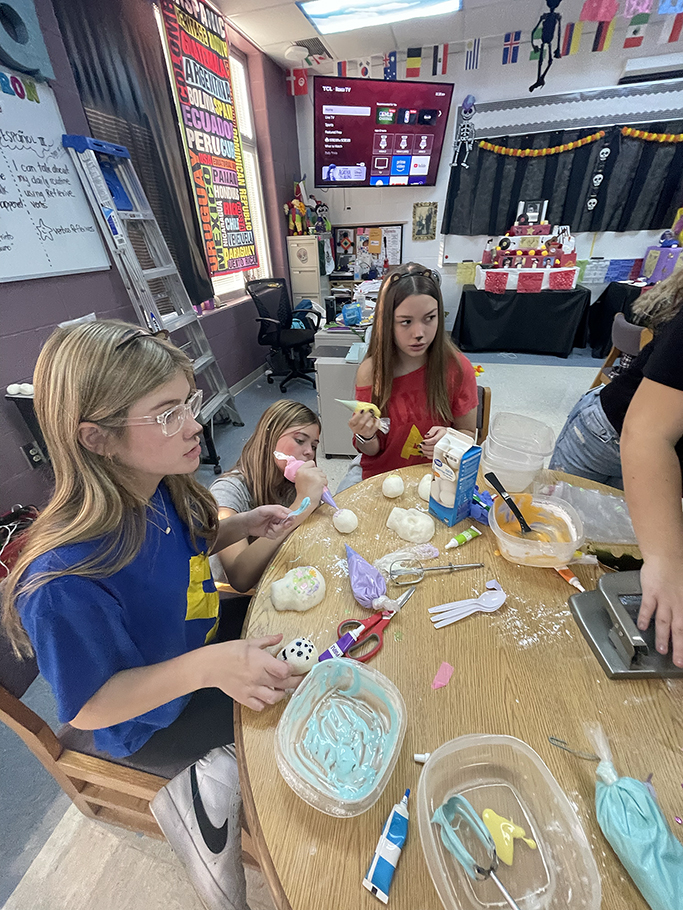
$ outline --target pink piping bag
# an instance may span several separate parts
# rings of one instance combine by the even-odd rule
[[[284,477],[293,483],[299,469],[305,462],[297,459],[293,456],[287,455],[274,450],[273,455],[278,460],[285,460],[287,463],[284,472]],[[322,493],[321,500],[331,506],[338,511],[338,508],[330,492],[328,487],[325,487]]]
[[[396,613],[400,608],[400,604],[386,595],[386,581],[377,568],[370,564],[354,550],[346,544],[346,551],[350,582],[354,599],[363,607],[370,610],[392,610]]]

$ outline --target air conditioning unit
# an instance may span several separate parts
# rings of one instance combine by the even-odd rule
[[[625,85],[683,78],[683,53],[676,53],[649,57],[629,58],[625,63],[622,75],[618,82],[619,85]]]

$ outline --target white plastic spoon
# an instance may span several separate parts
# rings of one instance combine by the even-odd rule
[[[483,593],[480,598],[467,604],[461,604],[457,608],[434,615],[430,617],[433,623],[435,628],[441,628],[459,620],[467,617],[477,612],[494,612],[502,606],[506,599],[506,594],[502,591],[488,591]]]
[[[451,612],[460,608],[475,604],[483,604],[485,607],[495,603],[494,610],[503,603],[506,597],[505,592],[494,589],[484,591],[478,598],[468,598],[463,600],[440,605],[427,609],[430,614],[447,612]]]

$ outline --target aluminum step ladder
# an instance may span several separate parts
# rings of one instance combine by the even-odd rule
[[[152,331],[164,329],[175,336],[172,340],[191,359],[198,387],[204,390],[204,399],[198,419],[204,428],[204,436],[209,458],[217,475],[222,471],[213,440],[213,419],[219,412],[236,426],[244,426],[238,410],[188,295],[125,147],[85,136],[63,135],[62,142],[69,152],[113,259],[121,275],[141,325]]]

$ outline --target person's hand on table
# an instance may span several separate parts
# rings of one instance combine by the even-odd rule
[[[673,565],[655,560],[646,560],[641,570],[642,601],[638,619],[638,628],[642,631],[647,629],[654,613],[655,616],[655,639],[657,651],[663,654],[667,653],[671,639],[673,651],[673,662],[679,667],[683,667],[683,570],[680,563]]]
[[[361,410],[353,415],[349,421],[349,427],[354,435],[357,434],[365,439],[369,439],[375,436],[379,430],[380,423],[379,418],[375,417],[370,410]]]
[[[424,437],[420,447],[423,456],[429,459],[433,459],[434,448],[437,442],[446,434],[447,430],[444,426],[433,426]]]
[[[309,497],[314,509],[319,505],[324,487],[328,485],[327,478],[324,472],[318,467],[314,461],[308,461],[301,465],[298,470],[295,477],[294,482],[297,494],[297,500]]]
[[[283,698],[286,690],[295,689],[304,678],[299,675],[292,675],[289,664],[273,656],[265,649],[280,643],[283,636],[279,634],[256,639],[250,638],[214,644],[202,650],[206,655],[206,685],[218,687],[235,701],[259,712],[266,706],[275,704]]]

